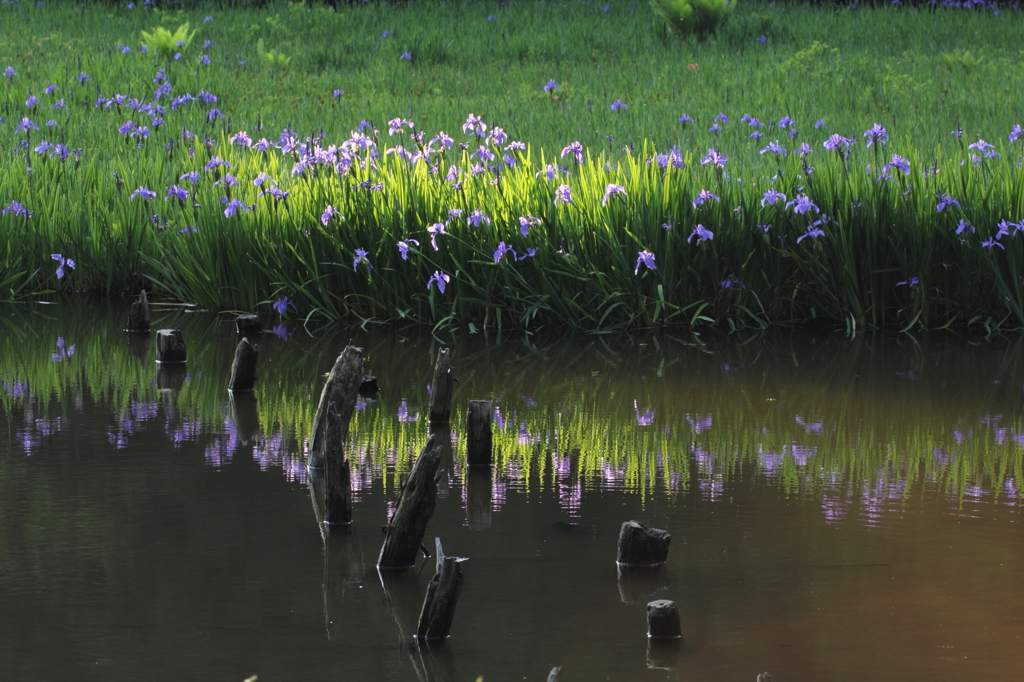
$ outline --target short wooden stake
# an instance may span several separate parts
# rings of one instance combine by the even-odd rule
[[[156,362],[162,364],[182,364],[186,362],[186,353],[187,347],[180,330],[163,329],[157,331],[156,341],[157,353],[157,357]]]
[[[329,405],[334,404],[341,421],[341,426],[337,434],[341,442],[346,441],[349,423],[355,407],[359,387],[362,380],[362,349],[348,345],[338,357],[324,385],[313,423],[309,448],[310,452],[308,464],[309,469],[319,470],[324,468],[323,450],[324,446],[324,433]]]
[[[617,561],[622,566],[655,566],[666,562],[671,538],[670,534],[666,531],[648,527],[635,521],[628,521],[623,523],[619,534]]]
[[[469,467],[490,467],[492,456],[492,425],[493,405],[492,401],[471,400],[468,407],[466,432],[467,438],[467,463]]]
[[[247,392],[252,390],[256,377],[256,369],[260,353],[259,345],[250,343],[247,337],[243,337],[237,344],[230,376],[228,390],[234,393]]]
[[[435,446],[435,436],[431,435],[400,490],[394,514],[384,529],[385,538],[377,563],[379,569],[403,569],[412,567],[421,548],[427,525],[436,506],[438,465],[440,461],[440,451]]]
[[[237,332],[239,336],[252,336],[262,334],[262,328],[261,321],[258,315],[254,314],[244,314],[237,316],[235,322]]]
[[[679,612],[677,603],[670,600],[655,600],[647,604],[648,637],[655,639],[681,639],[681,632]]]
[[[451,355],[448,348],[443,348],[438,351],[431,388],[431,392],[429,408],[429,423],[446,423],[450,421],[452,397],[455,380],[454,369],[451,365]]]
[[[416,638],[421,643],[433,640],[445,640],[449,635],[456,607],[465,580],[459,563],[466,559],[444,556],[439,538],[436,538],[437,571],[428,584],[417,627]]]
[[[132,333],[140,333],[149,332],[151,327],[151,320],[147,294],[145,290],[143,290],[136,301],[131,304],[126,325],[126,331]]]

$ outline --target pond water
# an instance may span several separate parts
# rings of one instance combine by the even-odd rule
[[[261,337],[260,379],[252,399],[229,400],[226,384],[236,339],[231,318],[166,306],[156,311],[154,328],[181,328],[190,350],[184,372],[157,370],[153,336],[133,344],[123,332],[123,307],[6,306],[0,325],[0,675],[11,680],[326,680],[543,680],[558,665],[562,680],[746,680],[771,671],[774,681],[1011,679],[1022,671],[1023,554],[1020,485],[1024,471],[1024,352],[1019,338],[845,336],[808,330],[720,337],[662,333],[643,337],[466,335],[440,341],[421,331],[374,327],[310,332],[292,320]],[[461,416],[469,399],[495,400],[495,466],[490,476],[465,469],[460,418],[453,423],[454,456],[445,473],[427,541],[438,535],[448,553],[470,558],[450,640],[422,654],[408,645],[434,560],[383,581],[375,568],[390,503],[427,436],[426,413],[434,356],[440,347],[451,347],[458,377],[454,405]],[[349,433],[355,503],[351,532],[321,537],[307,483],[304,450],[324,375],[349,339],[365,349],[367,373],[379,376],[380,393],[360,402]],[[672,533],[668,564],[652,576],[618,575],[614,559],[619,526],[632,518]],[[647,649],[645,606],[660,597],[680,606],[684,643],[676,657]]]

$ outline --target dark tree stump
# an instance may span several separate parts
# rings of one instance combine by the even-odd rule
[[[412,567],[422,543],[426,528],[435,508],[438,487],[436,479],[441,452],[435,447],[435,436],[431,435],[400,490],[394,514],[384,529],[385,538],[378,560],[378,567],[382,569],[403,569]]]
[[[338,357],[325,383],[313,422],[308,465],[309,469],[324,469],[323,447],[328,406],[334,404],[341,420],[341,427],[336,435],[342,443],[346,440],[349,422],[354,411],[358,390],[362,380],[362,349],[348,345]]]
[[[235,323],[238,335],[244,337],[248,336],[261,335],[263,330],[259,316],[255,314],[243,314],[236,317]]]
[[[256,369],[260,353],[259,345],[250,343],[246,336],[237,343],[230,376],[228,390],[234,393],[246,392],[251,391],[256,379]]]
[[[452,398],[455,380],[454,369],[451,365],[451,357],[449,349],[443,348],[438,351],[431,388],[431,392],[429,408],[429,423],[446,423],[450,421]]]
[[[465,580],[459,563],[465,559],[443,556],[439,537],[436,541],[437,555],[437,571],[428,584],[416,631],[417,640],[422,643],[433,640],[445,640],[449,635],[456,607]]]
[[[345,441],[340,435],[343,430],[347,430],[347,424],[342,423],[342,419],[334,405],[330,404],[328,410],[324,439],[323,455],[325,460],[325,476],[326,482],[324,523],[329,526],[351,524],[352,516],[350,464],[345,455],[344,449]]]
[[[618,541],[618,549],[617,562],[623,566],[653,566],[664,563],[667,559],[671,535],[665,531],[648,527],[635,521],[628,521],[622,524]]]
[[[668,600],[658,600],[647,603],[648,638],[657,639],[681,639],[681,632],[679,612],[676,602]]]
[[[470,400],[467,415],[466,435],[467,439],[467,463],[469,467],[490,467],[492,455],[492,425],[493,403],[489,401]]]
[[[186,361],[186,353],[187,347],[180,330],[163,329],[157,331],[156,341],[157,351],[157,363],[164,364],[184,364]]]
[[[129,312],[126,325],[126,331],[132,333],[142,333],[149,332],[151,328],[151,319],[148,298],[145,290],[143,290],[136,301],[132,303]]]

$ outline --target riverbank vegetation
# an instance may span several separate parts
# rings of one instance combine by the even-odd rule
[[[0,23],[10,28],[0,51],[0,298],[85,294],[119,295],[146,289],[217,310],[276,309],[294,317],[416,322],[445,327],[566,325],[587,330],[714,323],[726,328],[821,319],[849,327],[1023,326],[1024,304],[1021,107],[1014,97],[1024,84],[1015,42],[1022,15],[1012,8],[939,6],[922,9],[783,7],[743,2],[711,37],[680,40],[644,2],[478,3],[326,6],[271,3],[259,9],[225,8],[167,11],[124,6],[10,3],[0,6]]]

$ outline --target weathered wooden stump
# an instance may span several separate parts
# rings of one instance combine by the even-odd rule
[[[165,364],[182,364],[186,362],[186,353],[187,347],[180,330],[164,329],[157,331],[156,339],[157,355],[156,363]]]
[[[467,415],[466,437],[467,447],[467,463],[469,467],[490,467],[492,455],[492,425],[493,405],[492,401],[470,400]]]
[[[354,411],[358,390],[362,380],[362,349],[348,345],[338,357],[325,383],[313,422],[309,451],[308,469],[324,469],[323,451],[328,405],[334,404],[341,419],[341,427],[337,435],[341,442],[346,441],[349,422]]]
[[[363,376],[359,389],[359,393],[363,395],[373,396],[379,392],[377,377],[373,376]]]
[[[437,472],[441,454],[435,446],[435,436],[431,435],[400,490],[394,514],[384,528],[385,538],[378,560],[378,569],[403,569],[412,567],[422,543],[426,528],[436,506],[437,488]]]
[[[259,345],[250,343],[247,337],[243,337],[237,344],[230,376],[228,390],[234,393],[238,393],[251,391],[256,379],[256,369],[260,353]]]
[[[253,443],[260,428],[256,397],[251,393],[230,393],[230,414],[234,421],[238,437],[242,443],[247,444]]]
[[[670,584],[670,578],[664,564],[656,566],[646,566],[634,567],[617,565],[617,582],[621,601],[626,604],[647,601],[658,592],[667,589]]]
[[[617,561],[622,566],[653,566],[664,563],[667,559],[671,535],[666,531],[648,527],[635,521],[628,521],[623,523],[619,534]]]
[[[421,644],[429,641],[446,639],[449,635],[457,603],[463,587],[464,579],[460,564],[465,558],[445,556],[442,549],[440,539],[436,538],[435,542],[436,546],[437,566],[436,572],[428,584],[416,631],[416,638]]]
[[[342,418],[334,404],[329,404],[324,433],[324,442],[322,452],[325,462],[325,475],[326,483],[324,524],[330,526],[351,524],[352,516],[350,464],[345,455],[344,448],[345,442],[340,434],[347,429],[347,423],[342,423]]]
[[[148,298],[145,290],[143,290],[136,301],[131,304],[127,320],[125,332],[134,333],[145,333],[150,331],[151,327],[151,319]]]
[[[238,336],[248,337],[249,336],[261,335],[263,330],[259,316],[255,314],[243,314],[236,317],[235,323]]]
[[[448,348],[443,348],[438,351],[431,388],[431,392],[429,408],[429,423],[445,423],[450,421],[452,398],[455,380],[454,369],[451,365],[451,355]]]
[[[670,600],[655,600],[647,604],[648,637],[655,639],[681,639],[680,617],[677,603]]]

